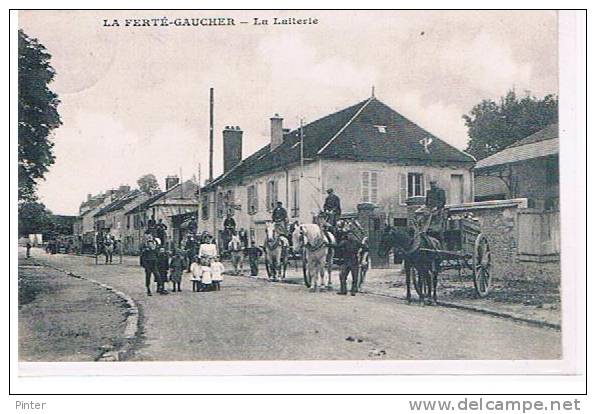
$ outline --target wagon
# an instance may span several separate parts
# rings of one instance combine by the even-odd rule
[[[474,218],[467,216],[452,216],[446,219],[445,228],[440,237],[444,249],[433,249],[423,248],[419,250],[429,253],[435,257],[433,272],[438,273],[443,270],[457,269],[461,277],[464,272],[472,277],[477,294],[481,297],[485,297],[489,294],[491,286],[491,252],[488,238],[481,231],[479,222]],[[413,281],[416,292],[420,294],[420,289],[426,289],[415,269],[412,267],[407,269]],[[425,291],[421,292],[426,296],[429,293]]]

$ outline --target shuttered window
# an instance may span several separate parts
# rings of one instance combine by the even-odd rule
[[[406,204],[407,196],[408,198],[407,179],[407,175],[404,173],[399,173],[399,204],[404,205]]]
[[[362,171],[361,176],[361,202],[366,203],[378,203],[378,172],[374,171]]]
[[[291,213],[293,218],[299,216],[299,177],[293,177],[290,183],[291,199]]]
[[[257,213],[258,209],[258,204],[257,187],[256,185],[252,185],[247,187],[247,210],[248,214],[253,214]]]
[[[408,173],[408,184],[407,193],[408,197],[424,196],[424,189],[425,185],[424,181],[424,177],[422,173]]]
[[[267,182],[267,190],[266,199],[267,207],[267,211],[272,211],[275,206],[275,204],[278,200],[278,185],[277,181],[273,180],[271,180]]]

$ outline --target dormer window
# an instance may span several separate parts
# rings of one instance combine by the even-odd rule
[[[387,130],[386,132],[386,126],[384,125],[375,125],[375,128],[377,128],[378,132],[384,134],[386,134]]]

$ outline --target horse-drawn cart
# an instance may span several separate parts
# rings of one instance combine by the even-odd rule
[[[442,248],[420,248],[421,252],[427,253],[435,258],[433,273],[438,273],[442,270],[457,269],[461,277],[463,271],[470,271],[477,294],[481,297],[486,297],[489,293],[491,285],[491,254],[489,241],[480,229],[480,224],[475,219],[465,216],[451,216],[445,222],[445,228],[441,234],[442,242]],[[420,282],[419,277],[416,273],[416,269],[412,267],[408,269],[414,282],[414,287],[419,295],[421,287],[426,285]],[[426,297],[429,292],[422,292]]]

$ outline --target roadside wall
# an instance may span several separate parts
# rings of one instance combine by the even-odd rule
[[[507,200],[490,201],[447,206],[452,214],[470,212],[479,220],[482,232],[487,236],[490,243],[492,260],[492,274],[495,279],[504,280],[530,280],[537,279],[557,284],[560,279],[560,265],[558,261],[544,263],[524,261],[519,249],[519,215],[527,210],[527,199],[511,199]],[[540,239],[535,241],[540,244]]]

